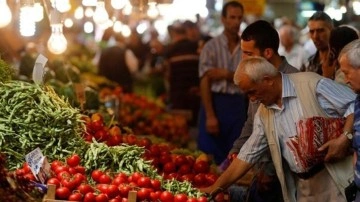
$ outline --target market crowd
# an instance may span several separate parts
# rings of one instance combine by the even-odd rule
[[[229,192],[231,201],[277,202],[282,201],[316,202],[321,201],[360,201],[360,161],[357,157],[359,150],[360,101],[358,95],[360,91],[360,43],[358,29],[348,25],[335,25],[330,16],[324,12],[318,10],[307,21],[308,38],[302,39],[300,26],[284,17],[274,22],[259,20],[247,24],[244,30],[239,30],[244,20],[244,9],[241,3],[231,1],[224,4],[220,18],[224,30],[217,36],[208,36],[201,31],[201,21],[193,22],[189,20],[182,22],[178,21],[168,26],[169,44],[163,45],[157,32],[152,30],[147,44],[143,44],[135,31],[127,41],[122,37],[110,32],[105,34],[103,40],[107,42],[107,47],[100,51],[97,64],[100,74],[119,83],[129,92],[133,91],[133,78],[137,76],[137,72],[146,70],[152,78],[159,78],[157,85],[154,89],[156,96],[167,94],[167,104],[170,109],[188,111],[190,114],[189,125],[197,129],[194,137],[197,143],[197,148],[209,155],[222,173],[218,180],[212,186],[200,189],[211,195],[225,191]],[[244,182],[244,178],[251,179]]]
[[[211,195],[227,190],[230,194],[231,201],[314,201],[360,201],[360,159],[356,158],[359,151],[359,127],[360,111],[359,107],[360,77],[360,45],[359,34],[355,27],[347,25],[336,26],[329,15],[321,11],[315,12],[308,20],[307,24],[309,39],[306,43],[299,40],[299,28],[293,23],[285,19],[276,23],[258,20],[251,23],[239,34],[240,25],[243,19],[244,9],[240,3],[230,2],[224,4],[221,16],[224,32],[205,43],[200,54],[199,63],[200,91],[201,103],[199,114],[199,122],[198,147],[210,155],[223,171],[218,180],[212,186],[200,189]],[[246,175],[251,175],[251,182],[244,184],[239,182]]]
[[[143,43],[141,36],[134,30],[128,39],[109,29],[105,31],[102,40],[103,46],[99,49],[94,58],[99,74],[121,85],[125,92],[134,92],[134,80],[142,79],[144,71],[151,80],[151,85],[154,96],[164,96],[168,108],[172,110],[180,110],[189,114],[189,125],[195,129],[194,137],[198,148],[211,158],[222,174],[212,186],[200,190],[214,196],[219,192],[229,191],[230,201],[275,202],[315,202],[324,201],[331,202],[360,201],[360,111],[360,45],[359,32],[355,27],[347,25],[335,25],[330,16],[322,11],[315,12],[307,21],[308,37],[302,36],[300,27],[290,20],[282,18],[274,22],[263,20],[249,21],[244,29],[240,29],[244,19],[244,6],[237,1],[230,1],[224,4],[219,19],[223,26],[223,31],[217,36],[206,35],[201,28],[201,21],[177,21],[167,27],[168,43],[164,45],[155,29],[151,30],[147,43]]]

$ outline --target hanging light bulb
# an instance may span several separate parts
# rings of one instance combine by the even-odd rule
[[[84,32],[89,34],[90,33],[94,32],[94,26],[92,22],[88,21],[84,23]]]
[[[56,0],[56,8],[59,12],[63,13],[69,11],[71,9],[71,5],[69,1],[70,0]]]
[[[63,34],[63,25],[62,25],[59,12],[55,9],[51,11],[50,17],[51,35],[47,43],[48,50],[52,53],[55,54],[61,54],[65,52],[67,48],[67,41],[64,35]]]
[[[111,0],[111,4],[114,9],[120,9],[124,8],[127,2],[127,0]]]
[[[82,5],[85,6],[96,6],[97,2],[97,0],[82,0]]]
[[[120,33],[122,29],[123,24],[119,21],[115,21],[113,27],[114,32],[116,33]]]
[[[109,18],[109,16],[105,8],[105,4],[104,1],[101,1],[99,0],[96,7],[93,18],[94,22],[98,25],[106,24],[108,22]]]
[[[10,9],[7,4],[7,1],[5,0],[0,0],[0,12],[2,16],[0,19],[0,28],[2,28],[6,26],[10,23],[12,19],[12,15]]]
[[[129,3],[131,2],[127,2],[125,6],[122,10],[122,13],[125,15],[130,15],[132,12],[132,8],[133,8],[131,4]]]
[[[156,5],[157,3],[154,1],[152,1],[148,3],[148,7],[149,6],[147,11],[147,15],[151,18],[153,19],[157,17],[158,17],[159,13],[158,9]]]
[[[84,10],[82,6],[78,6],[80,7],[77,7],[74,13],[74,18],[78,20],[83,19],[84,15]]]
[[[33,7],[34,11],[34,21],[36,22],[40,22],[42,20],[44,16],[43,7],[41,4],[42,3],[37,2],[33,4],[35,5]]]
[[[23,36],[27,37],[34,36],[36,29],[34,17],[34,11],[33,6],[30,0],[25,0],[27,1],[24,1],[20,9],[19,24],[20,30],[20,34]]]

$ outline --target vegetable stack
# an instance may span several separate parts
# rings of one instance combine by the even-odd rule
[[[44,155],[51,159],[60,159],[74,152],[83,150],[86,145],[81,135],[85,127],[81,118],[82,116],[78,110],[72,107],[69,103],[65,101],[56,94],[53,89],[47,86],[41,86],[20,81],[10,81],[5,83],[0,83],[0,150],[8,155],[9,161],[9,168],[13,169],[20,166],[23,161],[26,154],[38,147],[42,150]]]

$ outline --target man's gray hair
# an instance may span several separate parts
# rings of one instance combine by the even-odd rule
[[[256,83],[262,80],[264,76],[270,76],[272,77],[277,75],[278,74],[278,70],[269,62],[264,58],[263,57],[253,56],[255,57],[250,57],[242,60],[238,66],[235,72],[234,77],[234,82],[237,86],[239,83],[239,75],[244,74],[245,74],[255,83]]]
[[[345,56],[348,60],[349,63],[353,68],[358,69],[360,68],[360,39],[357,39],[347,44],[341,51],[338,58],[339,61],[341,57]]]

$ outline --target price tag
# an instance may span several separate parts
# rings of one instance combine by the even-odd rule
[[[48,162],[46,157],[44,156],[39,148],[36,148],[36,149],[32,151],[25,156],[25,159],[29,166],[33,174],[36,178],[38,180],[42,183],[44,184],[46,181],[51,175],[51,168],[49,162]]]
[[[33,81],[37,84],[41,84],[43,83],[43,79],[45,71],[45,65],[48,60],[46,57],[41,54],[37,57],[35,63],[32,75]]]

